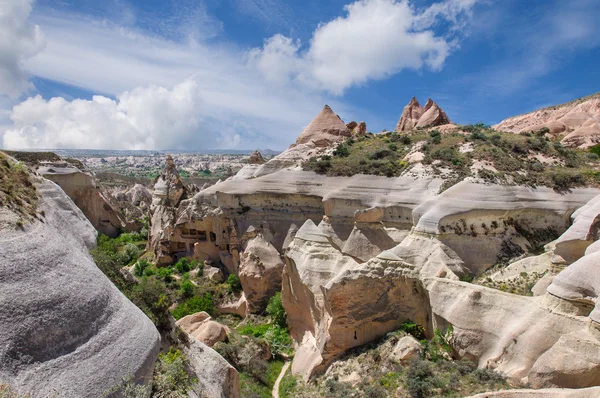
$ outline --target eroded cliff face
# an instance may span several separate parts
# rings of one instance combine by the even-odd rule
[[[592,252],[596,238],[596,198],[600,191],[592,188],[576,188],[560,194],[549,188],[487,184],[468,178],[439,194],[444,177],[411,173],[395,178],[373,176],[327,177],[299,169],[298,162],[317,151],[331,152],[331,146],[318,147],[311,141],[297,145],[265,164],[249,164],[235,176],[197,193],[192,198],[166,203],[155,195],[156,214],[165,214],[157,237],[162,258],[169,262],[180,256],[209,260],[226,272],[240,275],[244,291],[243,302],[235,303],[236,313],[261,312],[269,295],[281,288],[291,334],[297,347],[291,371],[306,378],[319,374],[348,349],[377,340],[409,319],[424,326],[430,336],[434,329],[454,328],[453,348],[457,358],[468,358],[483,366],[494,368],[515,380],[537,386],[584,387],[599,383],[600,365],[594,356],[600,346],[595,313],[590,314],[597,298],[597,287],[593,279],[584,280],[595,257],[582,256],[586,246]],[[549,274],[537,288],[536,297],[523,297],[460,281],[483,272],[493,265],[542,246],[560,236],[556,244],[546,246],[547,253],[514,266],[526,272],[574,263],[556,277]],[[579,360],[568,364],[563,359],[568,351],[577,353]],[[432,102],[423,113],[435,108]],[[586,266],[577,264],[588,257]]]
[[[140,383],[151,380],[153,367],[159,350],[160,336],[152,322],[120,292],[95,265],[88,251],[96,245],[96,230],[59,186],[50,181],[37,177],[38,205],[44,220],[25,224],[20,228],[16,215],[0,207],[0,289],[0,380],[24,396],[37,397],[57,396],[66,397],[105,396],[118,392],[124,379],[131,379]]]
[[[37,172],[43,176],[59,185],[84,214],[97,231],[111,237],[115,237],[119,234],[120,230],[127,228],[127,220],[121,215],[109,196],[98,187],[94,175],[86,170],[82,170],[66,162],[54,162],[52,163],[43,163],[37,168]]]

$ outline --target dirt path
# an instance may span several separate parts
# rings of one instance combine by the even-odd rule
[[[281,371],[273,387],[272,393],[272,397],[275,398],[279,398],[279,385],[291,363],[290,361],[286,361],[283,366]]]

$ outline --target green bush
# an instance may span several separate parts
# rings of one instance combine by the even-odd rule
[[[133,274],[137,277],[141,277],[143,276],[145,271],[150,265],[148,261],[144,259],[139,259],[135,264],[133,270]]]
[[[214,312],[214,307],[213,298],[212,294],[207,292],[202,296],[195,296],[188,299],[182,303],[177,306],[172,312],[173,317],[178,320],[185,316],[193,314],[199,312],[204,311],[212,315]]]
[[[272,321],[277,325],[283,328],[287,327],[287,318],[285,310],[283,306],[282,301],[281,292],[277,292],[275,295],[270,298],[266,310],[267,314],[271,317]]]
[[[124,259],[126,259],[123,264],[128,264],[137,259],[140,255],[142,251],[134,244],[133,243],[129,243],[124,246],[122,253],[124,255]]]
[[[292,341],[290,337],[289,332],[287,328],[283,328],[277,325],[271,325],[265,333],[263,338],[269,343],[273,357],[277,355],[285,354],[289,355],[293,352]]]
[[[186,369],[185,358],[179,350],[174,350],[171,346],[170,351],[164,354],[160,354],[156,363],[153,381],[153,396],[160,397],[182,397],[187,396],[187,392],[192,386],[192,379]]]
[[[173,281],[173,279],[172,275],[173,271],[171,268],[167,267],[161,267],[156,270],[156,275],[165,282],[168,283]]]
[[[167,330],[170,324],[169,319],[169,308],[172,304],[165,286],[153,276],[152,277],[144,278],[138,284],[133,287],[130,296],[132,302],[137,306],[151,319],[158,329],[163,330]]]
[[[180,274],[183,274],[190,271],[192,268],[190,263],[186,257],[179,259],[177,263],[174,266],[175,270]]]
[[[183,297],[191,297],[193,294],[195,289],[195,285],[189,280],[184,280],[181,285],[181,287],[180,291]]]
[[[248,324],[239,328],[238,331],[243,335],[252,336],[256,338],[260,338],[264,336],[271,326],[271,325],[267,324],[253,325]]]
[[[416,340],[421,340],[425,339],[425,331],[424,327],[410,320],[407,321],[403,323],[402,323],[399,329],[413,336]]]
[[[435,376],[430,363],[426,361],[418,359],[411,361],[408,368],[407,373],[406,387],[411,397],[418,398],[430,397],[436,387],[441,384],[441,381]]]
[[[593,146],[588,149],[590,153],[596,154],[596,155],[600,156],[600,144],[596,144],[598,145]]]
[[[349,149],[347,145],[343,143],[342,143],[340,144],[339,144],[335,150],[334,149],[333,155],[337,157],[348,157],[350,153]]]
[[[228,287],[228,291],[232,293],[237,293],[242,291],[242,286],[239,277],[234,274],[230,274],[227,280]]]

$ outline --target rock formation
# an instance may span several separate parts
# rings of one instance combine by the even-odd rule
[[[99,188],[96,180],[92,173],[86,170],[80,169],[74,165],[63,161],[64,162],[46,162],[40,163],[37,167],[37,172],[46,178],[53,181],[59,185],[82,211],[91,223],[99,232],[112,237],[116,237],[122,228],[126,228],[127,222],[118,211],[118,207],[113,204],[109,195]]]
[[[365,122],[363,121],[359,123],[353,121],[345,125],[347,129],[347,130],[351,132],[352,137],[358,137],[363,136],[365,135],[367,131],[367,127]]]
[[[187,197],[187,190],[182,180],[179,175],[172,157],[168,156],[166,161],[166,165],[161,175],[156,178],[150,211],[150,233],[148,245],[154,251],[156,258],[157,264],[168,264],[173,262],[177,259],[173,254],[172,246],[174,242],[170,238],[173,233],[176,217],[176,210],[182,200]],[[192,252],[194,247],[189,247],[187,245],[183,248]],[[175,243],[177,249],[179,245]]]
[[[239,276],[248,304],[248,310],[253,313],[259,312],[265,309],[270,297],[281,290],[281,280],[284,264],[277,250],[260,234],[249,241],[240,259]]]
[[[396,131],[409,131],[418,127],[437,126],[451,123],[449,119],[445,113],[432,99],[428,99],[426,106],[422,108],[415,96],[410,101],[404,108],[399,121],[396,127]]]
[[[194,339],[210,347],[219,342],[225,341],[229,332],[229,328],[220,324],[220,323],[213,321],[209,314],[203,311],[194,314],[188,315],[180,319],[175,324]]]
[[[17,229],[8,227],[6,223],[17,216],[0,207],[0,293],[0,379],[23,396],[40,397],[59,395],[63,397],[103,396],[118,391],[123,379],[133,378],[137,382],[150,381],[160,342],[159,333],[150,320],[111,283],[95,265],[88,251],[95,246],[96,232],[84,215],[57,184],[40,178],[37,187],[40,194],[39,209],[45,214],[43,222],[37,221]]]
[[[250,156],[248,160],[248,164],[258,164],[258,165],[266,163],[261,153],[257,150],[255,150]]]
[[[343,121],[336,115],[328,105],[325,105],[321,111],[304,130],[296,140],[296,144],[306,144],[312,141],[317,146],[327,146],[333,143],[351,135]]]
[[[596,304],[598,288],[594,277],[584,280],[599,249],[595,231],[595,199],[600,193],[596,188],[575,188],[561,194],[549,188],[488,184],[466,179],[439,194],[444,176],[413,173],[391,178],[374,176],[326,177],[302,170],[297,166],[306,157],[330,153],[339,135],[335,134],[317,145],[314,139],[299,138],[301,142],[264,164],[249,164],[232,178],[207,188],[171,207],[170,232],[163,236],[166,257],[186,256],[209,260],[225,272],[239,275],[245,293],[237,302],[219,306],[218,312],[244,314],[263,311],[266,300],[281,286],[283,304],[288,315],[289,330],[297,348],[291,371],[306,378],[318,375],[347,350],[371,342],[393,330],[409,319],[424,326],[427,335],[453,326],[452,348],[456,357],[473,360],[481,367],[493,368],[515,381],[535,386],[582,387],[596,385],[600,372],[599,339],[592,307]],[[493,265],[545,245],[547,252],[508,266],[506,273],[541,272],[572,262],[571,273],[549,274],[535,286],[536,297],[521,297],[461,281],[480,274]],[[423,126],[444,121],[445,115],[432,100],[422,108],[414,100],[401,125]],[[360,125],[351,122],[346,126],[329,110],[337,127],[349,133]],[[560,360],[570,352],[575,354],[577,361]],[[399,357],[408,357],[403,348],[398,350]],[[281,257],[285,263],[280,281]],[[555,244],[547,243],[561,236]]]
[[[561,142],[564,146],[571,147],[586,148],[600,143],[600,94],[595,94],[590,96],[575,100],[568,103],[541,109],[527,114],[508,118],[492,127],[497,130],[515,132],[523,132],[538,131],[546,127],[553,138],[563,137]]]
[[[211,348],[200,342],[192,339],[191,342],[183,347],[183,352],[187,359],[191,372],[197,377],[197,382],[193,387],[192,391],[188,392],[190,398],[240,398],[240,379],[239,374],[236,369],[227,362],[224,358]]]

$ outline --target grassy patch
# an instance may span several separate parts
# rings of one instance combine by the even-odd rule
[[[7,156],[0,152],[0,207],[5,207],[15,212],[24,220],[32,220],[37,217],[37,212],[38,194],[32,178],[26,167],[23,164],[12,161]]]

